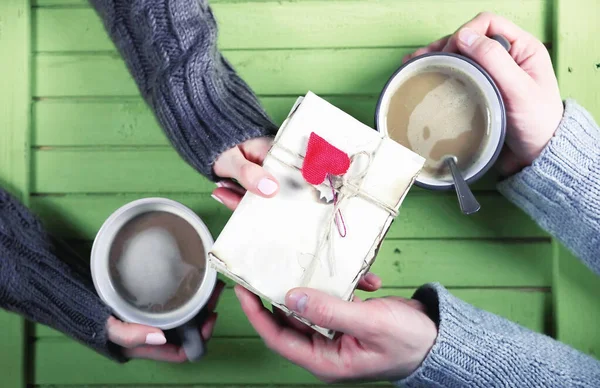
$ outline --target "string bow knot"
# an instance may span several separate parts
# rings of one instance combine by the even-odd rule
[[[335,276],[335,254],[333,240],[336,229],[342,238],[346,237],[347,229],[341,211],[348,198],[361,197],[385,210],[394,217],[398,214],[396,210],[385,203],[362,190],[362,185],[371,165],[372,159],[379,149],[380,143],[372,153],[361,151],[349,157],[346,153],[338,149],[313,132],[310,136],[306,152],[304,156],[297,153],[275,142],[270,153],[273,158],[288,167],[301,170],[304,179],[310,184],[315,186],[326,184],[331,188],[334,198],[332,209],[325,221],[316,251],[304,273],[301,285],[306,286],[310,281],[320,261],[320,256],[327,248],[327,263],[330,276]],[[277,157],[272,152],[276,148],[304,161],[300,168]],[[357,172],[349,171],[361,156],[367,159],[364,167]]]

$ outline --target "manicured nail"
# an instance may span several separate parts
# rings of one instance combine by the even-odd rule
[[[151,345],[162,345],[166,343],[167,341],[164,335],[160,333],[151,333],[146,336],[146,344]]]
[[[234,287],[234,293],[235,293],[237,298],[240,299],[242,296],[240,290],[239,291],[238,287]]]
[[[472,29],[468,28],[463,28],[459,33],[458,37],[461,42],[467,46],[471,46],[479,37],[479,34]]]
[[[278,187],[277,183],[272,180],[267,178],[263,178],[258,184],[258,190],[265,195],[271,195],[276,192],[276,191]]]
[[[216,186],[219,187],[224,187],[225,185],[222,181],[218,181],[217,183],[216,181]]]
[[[223,204],[223,202],[220,198],[213,194],[211,194],[211,197],[218,202],[222,204]]]
[[[289,295],[287,304],[289,308],[299,313],[303,313],[306,307],[307,299],[308,301],[308,296],[305,294],[301,292],[294,292]]]

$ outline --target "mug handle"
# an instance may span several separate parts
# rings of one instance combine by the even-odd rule
[[[197,317],[176,329],[177,334],[180,338],[182,346],[189,362],[199,361],[206,353],[205,342],[201,334],[201,329],[208,316],[206,309],[203,309]]]
[[[510,43],[504,36],[500,35],[495,35],[491,37],[491,39],[496,41],[501,44],[503,48],[507,51],[510,51],[511,47],[511,45]]]

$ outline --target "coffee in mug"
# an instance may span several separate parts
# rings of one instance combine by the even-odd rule
[[[440,66],[431,66],[410,77],[399,87],[391,97],[387,119],[387,129],[389,137],[427,159],[422,173],[428,174],[438,179],[450,180],[450,172],[444,160],[447,155],[456,155],[458,168],[465,170],[479,158],[487,140],[490,128],[489,111],[485,98],[479,88],[469,76],[451,68]]]
[[[161,211],[152,211],[136,217],[129,221],[118,231],[111,247],[109,261],[111,279],[117,291],[129,303],[136,308],[153,313],[163,313],[176,310],[184,305],[197,291],[200,287],[206,267],[205,252],[202,240],[196,231],[187,221],[173,213]]]
[[[504,142],[506,121],[504,104],[499,91],[492,79],[478,64],[461,55],[449,53],[430,53],[412,59],[402,66],[390,79],[381,94],[376,111],[376,128],[399,143],[426,158],[426,164],[416,180],[418,186],[436,190],[453,188],[452,176],[444,160],[449,156],[455,156],[460,170],[467,183],[472,183],[481,177],[496,161]]]

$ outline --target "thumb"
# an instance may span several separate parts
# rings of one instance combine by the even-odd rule
[[[113,317],[110,317],[107,323],[107,327],[108,337],[110,341],[120,346],[127,348],[133,348],[142,345],[162,345],[167,342],[166,338],[161,330],[156,328],[138,324],[123,322]]]
[[[308,320],[312,323],[325,328],[345,333],[355,337],[359,337],[366,332],[368,322],[365,318],[368,305],[361,303],[345,301],[327,294],[323,292],[308,288],[297,288],[289,291],[286,297],[286,306]]]
[[[489,73],[503,93],[506,98],[517,97],[526,87],[527,89],[532,81],[529,77],[526,72],[521,69],[508,52],[500,43],[480,33],[473,29],[467,27],[462,29],[458,33],[457,46],[461,53],[472,59],[480,65]]]

